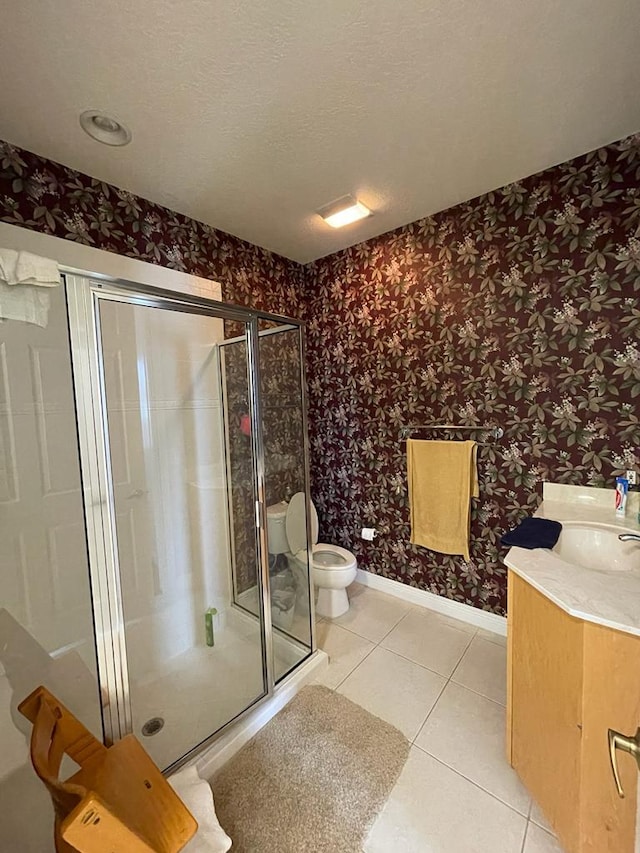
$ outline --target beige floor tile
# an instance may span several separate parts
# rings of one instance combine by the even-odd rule
[[[384,808],[371,830],[364,846],[365,853],[447,853],[521,853],[526,823],[526,819],[461,776],[413,746],[406,765]]]
[[[381,643],[382,646],[443,675],[449,677],[462,657],[475,632],[473,628],[424,609],[413,609],[394,627]]]
[[[330,659],[327,669],[316,679],[321,683],[332,689],[336,687],[346,678],[374,647],[374,644],[356,634],[330,622],[323,622],[316,627],[317,645],[328,654]]]
[[[374,649],[340,686],[338,691],[374,714],[395,726],[411,741],[417,734],[446,682],[444,678],[387,650],[378,647]]]
[[[529,822],[524,846],[523,853],[564,853],[564,851],[555,837],[534,823]]]
[[[530,813],[529,815],[529,819],[543,829],[552,834],[555,834],[551,826],[544,815],[541,809],[535,800],[532,800]]]
[[[332,622],[350,630],[377,644],[399,621],[412,608],[409,604],[391,596],[366,588],[360,584],[352,584],[348,591],[350,602],[350,608],[347,613]]]
[[[504,647],[506,647],[507,643],[507,638],[506,636],[493,631],[491,631],[481,628],[479,628],[477,632],[477,636],[495,643]]]
[[[415,744],[527,817],[529,811],[530,796],[505,758],[505,708],[483,696],[450,682],[445,689],[416,739]]]
[[[506,706],[506,648],[476,635],[472,641],[452,677],[453,681],[500,703]]]

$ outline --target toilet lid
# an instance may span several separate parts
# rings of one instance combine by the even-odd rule
[[[294,554],[307,548],[306,525],[306,498],[304,492],[298,492],[291,497],[287,511],[285,523],[286,535],[290,550]],[[318,542],[318,517],[313,502],[310,502],[312,545]]]

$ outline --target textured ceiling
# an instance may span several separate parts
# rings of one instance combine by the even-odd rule
[[[312,4],[293,0],[145,0],[23,0],[4,4],[1,21],[0,80],[0,137],[304,263],[583,153],[640,129],[640,2],[634,0],[330,0]],[[133,129],[133,143],[122,149],[107,148],[87,138],[78,127],[78,114],[89,107],[113,112]],[[329,228],[312,212],[345,193],[353,193],[375,210],[375,217],[337,232]]]

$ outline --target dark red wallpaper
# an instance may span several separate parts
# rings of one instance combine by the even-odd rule
[[[623,468],[640,466],[638,403],[640,386],[640,142],[639,135],[306,266],[308,371],[314,492],[324,537],[356,552],[361,568],[469,604],[502,614],[506,606],[506,571],[501,561],[500,535],[539,504],[542,481],[611,486]],[[503,440],[481,448],[479,455],[480,496],[472,512],[471,559],[440,555],[411,544],[402,425],[411,423],[499,424],[506,431]],[[376,527],[380,535],[373,545],[358,538],[361,526]],[[426,430],[417,437],[436,437]]]
[[[228,301],[295,317],[301,312],[302,292],[300,286],[303,268],[294,262],[113,186],[0,141],[0,220],[16,225],[221,282]]]
[[[220,281],[227,301],[308,319],[308,358],[313,490],[324,538],[354,550],[362,568],[456,600],[502,614],[506,601],[506,573],[501,561],[500,535],[538,504],[543,480],[608,486],[626,466],[640,466],[640,423],[637,412],[640,380],[640,139],[638,135],[304,267],[109,185],[0,142],[0,220]],[[473,511],[471,560],[444,556],[410,545],[402,424],[417,423],[500,424],[506,431],[502,441],[483,447],[478,460],[482,494]],[[380,535],[373,545],[359,539],[361,526],[376,526]]]

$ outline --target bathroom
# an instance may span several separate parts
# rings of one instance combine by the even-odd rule
[[[500,539],[538,508],[548,486],[571,486],[612,506],[616,478],[640,469],[640,247],[637,11],[619,3],[604,16],[573,3],[544,13],[529,3],[506,16],[407,4],[402,22],[381,4],[308,11],[216,9],[154,17],[107,2],[98,11],[75,3],[57,13],[29,2],[7,13],[0,132],[0,247],[55,260],[66,281],[50,292],[48,326],[0,319],[0,531],[0,605],[37,642],[32,655],[80,656],[79,684],[111,669],[102,706],[94,697],[84,722],[99,729],[111,707],[115,734],[133,730],[163,770],[195,762],[209,779],[234,726],[273,716],[303,684],[324,684],[400,730],[411,744],[409,758],[362,849],[552,852],[573,849],[547,817],[533,782],[523,785],[505,759],[508,574],[517,571]],[[416,439],[478,440],[479,498],[471,502],[470,559],[412,545],[405,429],[422,425]],[[126,656],[94,650],[98,577],[91,548],[105,507],[87,507],[88,478],[111,470],[119,561],[137,566],[117,597],[127,615]],[[17,724],[16,704],[34,687],[12,674],[3,634],[0,792],[0,848],[14,849],[21,795],[16,773],[48,822],[48,797],[27,763],[27,725]],[[304,560],[309,537],[342,555],[345,585],[333,593]],[[83,132],[77,117],[96,106],[133,134],[127,145],[103,145]],[[339,229],[331,229],[316,211],[347,193],[367,205],[372,215]],[[302,494],[301,542],[294,548],[284,528],[293,497]],[[21,517],[14,487],[26,478],[40,505]],[[624,526],[637,530],[637,492],[630,491]],[[147,56],[133,70],[111,58],[138,56],[143,39]],[[101,370],[106,390],[104,412],[94,408]],[[99,348],[87,292],[101,312]],[[211,653],[221,655],[220,670],[198,669]],[[75,352],[91,352],[83,381]],[[42,851],[42,835],[34,835],[21,849]],[[101,440],[104,459],[92,470],[90,456]],[[458,51],[465,58],[453,75],[449,58]],[[456,818],[462,801],[468,805],[465,827]],[[256,529],[254,489],[264,516]],[[38,42],[37,63],[21,59]],[[258,47],[256,64],[237,58]],[[512,47],[525,42],[528,62]]]

